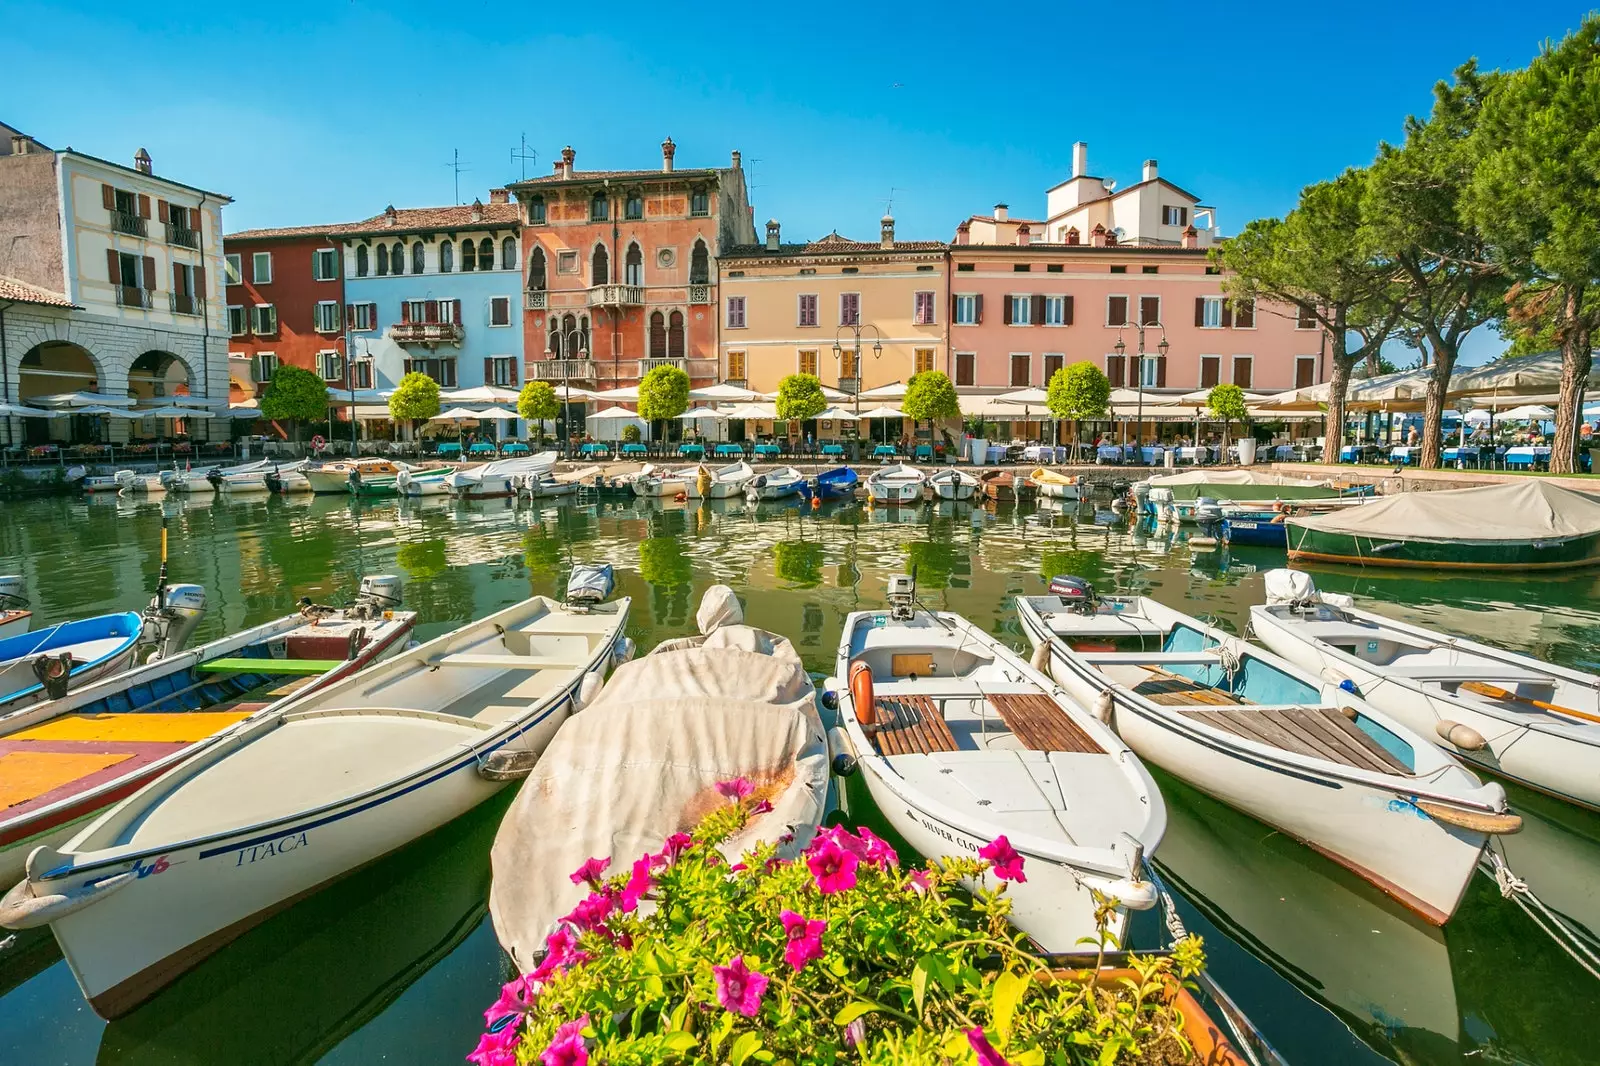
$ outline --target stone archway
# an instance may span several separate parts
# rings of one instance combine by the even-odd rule
[[[69,341],[52,340],[39,343],[24,353],[17,367],[15,389],[18,402],[25,406],[36,406],[42,398],[65,393],[98,392],[105,377],[99,361],[88,349]],[[31,418],[19,420],[23,442],[31,445],[49,442],[72,443],[101,440],[102,435],[100,422],[92,416],[75,416],[68,418]]]
[[[148,406],[175,396],[185,396],[190,393],[191,371],[186,361],[172,352],[161,350],[149,350],[138,356],[129,367],[127,394],[142,405]]]

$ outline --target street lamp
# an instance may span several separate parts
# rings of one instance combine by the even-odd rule
[[[841,344],[841,337],[847,331],[851,332],[853,344],[851,348],[856,375],[856,386],[854,394],[854,413],[857,417],[855,452],[852,457],[859,459],[859,423],[860,405],[859,400],[863,379],[861,359],[861,343],[863,329],[871,330],[875,338],[872,350],[875,360],[881,357],[883,349],[881,332],[876,326],[869,324],[864,325],[858,321],[852,323],[841,325],[836,330],[833,352],[840,367],[842,378],[842,360],[845,349]]]
[[[1161,322],[1148,323],[1140,322],[1137,326],[1137,386],[1138,394],[1136,424],[1136,456],[1142,461],[1142,417],[1143,369],[1145,362],[1145,331],[1147,325],[1160,329],[1163,334],[1156,348],[1161,358],[1166,358],[1169,348],[1169,343],[1165,335],[1164,326]],[[1119,359],[1125,355],[1126,347],[1119,327],[1119,334],[1114,349]]]
[[[563,393],[561,399],[561,412],[557,427],[561,440],[561,449],[563,457],[570,457],[569,452],[570,436],[569,425],[570,383],[570,360],[564,357],[560,360],[562,369]],[[564,352],[577,352],[580,359],[587,359],[589,355],[588,350],[584,347],[582,330],[575,328],[565,334],[557,333],[551,335],[561,340]],[[547,344],[544,355],[547,360],[552,359],[553,351]]]

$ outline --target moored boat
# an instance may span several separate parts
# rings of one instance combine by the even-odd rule
[[[472,498],[491,498],[517,495],[520,486],[529,475],[541,475],[553,468],[558,454],[551,451],[531,455],[497,460],[479,466],[448,471],[444,482],[454,495]]]
[[[1192,503],[1203,496],[1222,503],[1255,503],[1269,505],[1277,501],[1289,501],[1301,506],[1313,504],[1327,508],[1346,503],[1357,503],[1374,492],[1371,484],[1347,485],[1333,479],[1308,479],[1251,469],[1217,470],[1199,469],[1155,476],[1133,483],[1132,491],[1146,513],[1159,513],[1169,504],[1180,521],[1188,521]]]
[[[987,498],[999,502],[1010,502],[1032,499],[1036,493],[1035,486],[1024,476],[1020,476],[1011,470],[993,469],[980,475],[981,490]]]
[[[1081,499],[1085,493],[1084,479],[1080,476],[1071,476],[1049,468],[1040,467],[1035,469],[1027,476],[1039,497],[1052,499],[1075,500]]]
[[[251,465],[250,469],[235,471],[220,469],[211,470],[205,475],[218,492],[233,495],[245,495],[273,492],[284,475],[297,472],[306,465],[303,460],[284,464],[266,462]],[[174,488],[169,484],[169,492]]]
[[[1286,527],[1284,514],[1269,512],[1255,512],[1227,513],[1222,522],[1222,536],[1232,544],[1253,546],[1286,547]]]
[[[927,476],[921,469],[905,464],[893,464],[876,469],[867,479],[869,498],[871,502],[879,504],[909,504],[920,501]]]
[[[1097,709],[1141,757],[1340,862],[1435,925],[1454,914],[1491,834],[1517,831],[1521,819],[1508,810],[1504,790],[1496,783],[1481,783],[1416,733],[1352,693],[1317,681],[1279,658],[1144,596],[1097,598],[1081,578],[1054,579],[1055,594],[1017,599],[1023,629],[1054,677],[1078,700]]]
[[[0,639],[28,632],[32,619],[31,606],[26,593],[26,583],[21,575],[2,575],[0,579]]]
[[[418,488],[419,484],[425,482],[437,482],[442,485],[453,470],[447,466],[435,466],[428,468],[404,468],[392,475],[377,475],[369,478],[356,471],[352,471],[347,475],[350,495],[367,498],[385,498],[400,495],[433,495]],[[400,482],[403,477],[406,481],[408,490],[402,494]]]
[[[581,485],[591,483],[601,472],[600,466],[591,466],[558,474],[552,468],[544,472],[525,475],[518,494],[534,498],[543,498],[569,495],[575,493]]]
[[[1027,882],[1010,884],[1011,920],[1048,952],[1094,952],[1080,941],[1096,937],[1096,892],[1118,901],[1109,932],[1122,938],[1130,910],[1148,909],[1160,898],[1144,864],[1165,832],[1165,812],[1160,793],[1139,761],[1114,733],[1070,700],[1066,692],[981,629],[954,613],[929,611],[916,604],[910,577],[890,577],[890,611],[853,612],[845,621],[834,676],[826,684],[839,700],[841,727],[877,807],[895,830],[924,855],[976,854],[1002,835],[1026,861]]]
[[[809,500],[853,499],[860,479],[850,466],[841,466],[810,476],[801,490],[801,495]]]
[[[403,469],[394,475],[393,487],[395,495],[406,497],[445,496],[452,494],[445,480],[449,473],[448,468],[429,470],[420,470],[414,473],[411,469]]]
[[[359,459],[329,462],[304,469],[303,474],[309,486],[309,490],[316,494],[348,494],[350,490],[350,475],[352,471],[357,472],[362,479],[395,475],[405,466],[388,459],[368,457]]]
[[[713,469],[703,465],[698,468],[694,477],[687,482],[686,496],[691,499],[703,498],[714,499],[730,498],[743,495],[748,485],[757,475],[748,462],[742,460],[736,463]]]
[[[1251,607],[1251,622],[1257,640],[1310,674],[1349,683],[1362,697],[1469,765],[1584,807],[1600,810],[1600,677],[1459,637],[1443,634],[1357,608],[1345,597],[1319,593],[1308,574],[1277,569],[1266,574],[1267,604]]]
[[[648,465],[629,483],[633,495],[648,498],[686,496],[690,481],[698,477],[699,466],[685,468],[672,472],[658,470]]]
[[[806,476],[793,466],[784,466],[760,473],[746,483],[745,494],[747,500],[754,501],[780,499],[799,494],[806,484]]]
[[[930,474],[925,483],[935,499],[949,501],[960,501],[971,500],[978,491],[980,483],[978,479],[970,474],[955,468],[947,468]]]

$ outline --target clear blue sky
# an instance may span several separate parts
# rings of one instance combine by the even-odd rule
[[[1224,232],[1292,206],[1300,186],[1369,160],[1379,139],[1398,137],[1405,114],[1428,108],[1432,83],[1470,55],[1487,67],[1524,65],[1542,40],[1574,28],[1584,7],[1528,0],[1513,4],[1357,2],[1338,5],[1230,4],[869,5],[619,4],[612,5],[303,3],[206,7],[0,2],[0,19],[14,31],[0,83],[0,119],[50,143],[126,162],[142,144],[162,174],[232,195],[227,229],[353,220],[395,206],[452,203],[451,152],[460,149],[463,200],[520,175],[510,155],[524,133],[538,156],[528,173],[546,173],[565,143],[578,150],[578,169],[656,166],[664,135],[678,142],[678,166],[726,165],[731,148],[743,150],[758,222],[777,217],[788,240],[838,231],[870,238],[890,196],[902,238],[950,239],[959,219],[1004,200],[1020,215],[1042,211],[1044,190],[1069,173],[1071,142],[1089,141],[1091,171],[1129,183],[1146,157],[1159,158],[1162,174],[1218,207]],[[1499,347],[1491,337],[1475,339],[1474,354]]]

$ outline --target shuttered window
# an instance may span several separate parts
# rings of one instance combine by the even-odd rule
[[[955,356],[956,386],[971,386],[975,384],[975,366],[976,354],[971,352],[958,352]]]
[[[914,325],[930,325],[935,323],[935,293],[928,291],[919,291],[914,294]]]
[[[1128,297],[1121,295],[1107,297],[1106,310],[1106,326],[1124,326],[1128,324]]]
[[[818,352],[814,350],[803,350],[798,353],[798,372],[814,376],[818,375]]]
[[[1148,326],[1160,324],[1161,298],[1157,296],[1141,296],[1139,301],[1140,317],[1140,324]]]
[[[727,377],[734,379],[742,380],[746,378],[746,364],[745,351],[730,351],[728,355],[727,370]]]
[[[857,325],[860,321],[860,293],[840,293],[840,314],[839,321],[840,325]]]
[[[1233,383],[1243,388],[1251,388],[1253,373],[1253,358],[1249,356],[1234,356],[1233,361]]]
[[[1299,356],[1296,360],[1295,389],[1307,387],[1315,383],[1317,356]]]
[[[799,294],[797,310],[797,325],[804,327],[814,327],[819,325],[818,294]]]
[[[1236,301],[1234,309],[1234,328],[1251,329],[1255,328],[1255,304],[1253,300]]]
[[[746,324],[746,298],[742,296],[729,296],[727,300],[727,311],[726,324],[728,328],[744,328]]]
[[[1026,353],[1012,353],[1010,357],[1010,385],[1014,388],[1026,387],[1031,385],[1031,355]]]
[[[1112,387],[1123,387],[1127,384],[1126,375],[1126,357],[1118,355],[1107,355],[1106,360],[1106,370],[1109,382]]]
[[[934,366],[935,353],[934,349],[921,348],[914,350],[914,373],[920,373],[933,370]]]
[[[1200,373],[1199,388],[1208,389],[1218,384],[1220,379],[1220,356],[1212,355],[1202,355],[1200,361]]]

